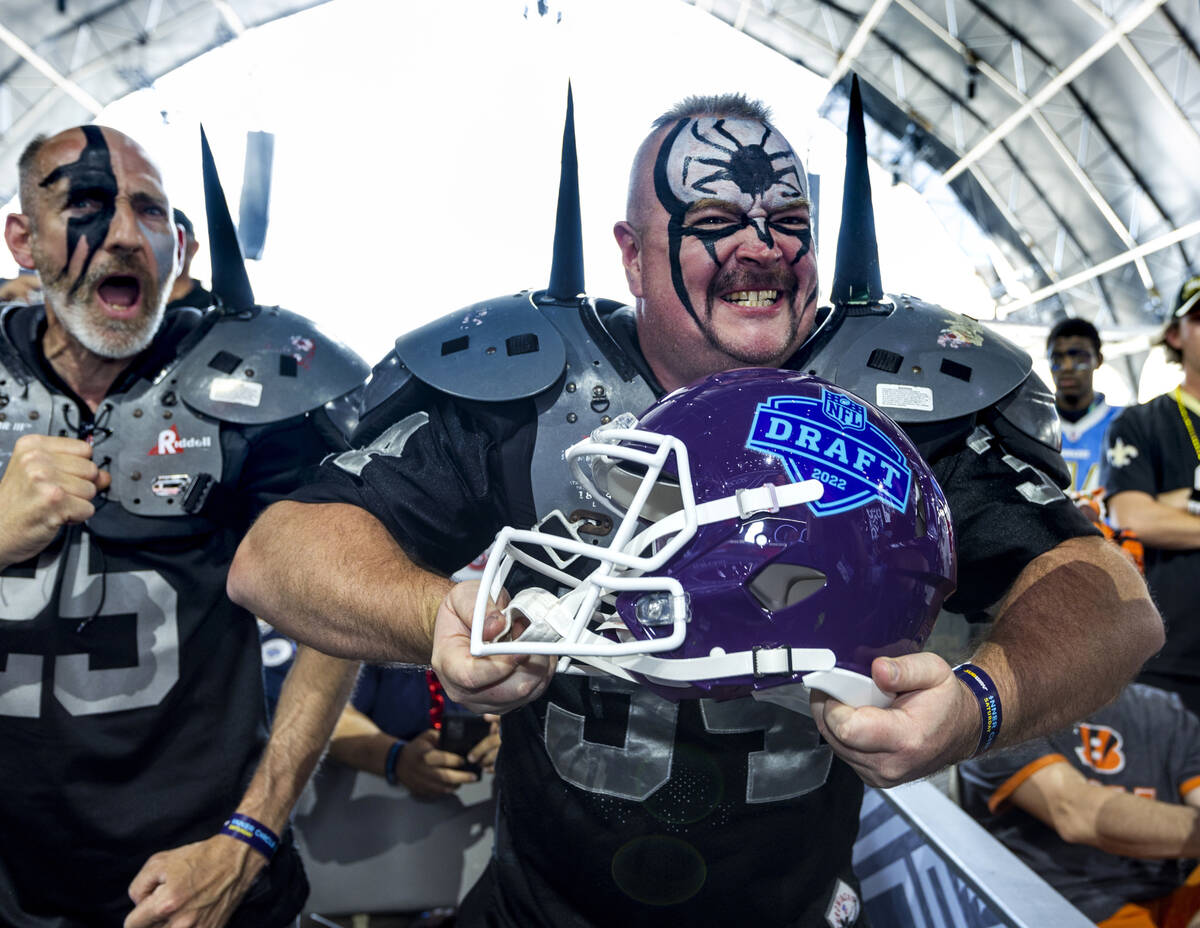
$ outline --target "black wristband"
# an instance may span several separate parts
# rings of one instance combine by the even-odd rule
[[[1002,721],[1002,710],[997,690],[994,683],[988,674],[975,664],[964,663],[955,667],[953,671],[960,681],[970,690],[977,700],[981,714],[982,728],[979,742],[972,756],[977,756],[990,748],[994,742],[1000,730]]]

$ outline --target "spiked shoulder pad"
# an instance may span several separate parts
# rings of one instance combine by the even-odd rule
[[[250,311],[235,314],[221,313],[181,361],[176,374],[180,396],[193,408],[218,420],[239,424],[264,424],[290,418],[322,406],[358,387],[369,372],[366,363],[347,347],[325,335],[309,319],[277,307],[258,307]]]
[[[479,302],[436,320],[396,339],[395,354],[401,365],[422,382],[454,397],[483,401],[508,401],[535,396],[553,385],[566,367],[566,350],[562,336],[538,306],[531,291]]]
[[[803,364],[805,370],[832,381],[873,403],[900,424],[937,422],[975,413],[1000,401],[1025,381],[1033,366],[1028,353],[974,319],[903,294],[868,309],[851,309],[823,347]]]

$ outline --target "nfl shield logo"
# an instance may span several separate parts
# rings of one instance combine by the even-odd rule
[[[846,429],[857,430],[863,430],[866,425],[866,419],[865,408],[848,397],[825,391],[823,409],[824,414]]]

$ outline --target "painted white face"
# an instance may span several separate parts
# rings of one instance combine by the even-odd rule
[[[645,242],[666,245],[660,256],[656,244],[646,244],[642,264],[643,284],[650,297],[647,325],[660,324],[664,334],[681,351],[690,325],[674,315],[676,306],[702,336],[706,345],[695,347],[709,354],[706,365],[777,366],[793,351],[811,324],[817,290],[806,172],[785,138],[764,121],[705,116],[681,118],[664,132],[653,167],[654,195],[665,212],[663,225],[649,228]],[[697,373],[689,368],[684,379]]]
[[[808,183],[804,168],[783,136],[768,125],[755,120],[702,117],[688,120],[661,151],[656,173],[661,170],[670,196],[664,200],[661,186],[659,194],[669,212],[673,212],[669,198],[687,206],[702,199],[716,199],[741,207],[747,214],[761,209],[768,212],[786,207],[808,197]]]

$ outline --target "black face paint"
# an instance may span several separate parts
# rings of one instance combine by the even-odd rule
[[[91,261],[106,238],[115,212],[115,203],[118,190],[109,150],[100,127],[90,125],[81,127],[87,142],[76,162],[61,165],[45,177],[38,186],[45,188],[51,187],[62,178],[68,179],[67,206],[87,200],[95,200],[98,205],[95,210],[69,219],[67,225],[66,261],[58,279],[66,275],[81,237],[87,242],[88,253],[80,270],[68,293],[72,297],[83,281]]]
[[[720,264],[716,251],[716,244],[748,227],[753,227],[760,241],[768,248],[775,248],[776,235],[797,239],[801,245],[790,265],[794,266],[811,251],[811,233],[809,229],[796,230],[783,223],[743,215],[718,228],[684,226],[686,215],[695,202],[706,197],[715,197],[745,204],[747,212],[754,202],[766,200],[771,190],[778,188],[774,196],[784,206],[788,200],[800,200],[807,196],[807,180],[797,168],[795,155],[782,139],[777,137],[781,148],[772,152],[767,147],[775,132],[764,124],[759,142],[744,144],[726,128],[726,119],[715,119],[710,132],[732,143],[732,148],[701,133],[699,120],[684,118],[679,121],[664,138],[655,162],[654,177],[656,195],[668,214],[668,239],[672,281],[679,301],[700,327],[700,322],[686,290],[679,258],[683,237],[693,237],[700,241],[714,264]],[[692,138],[702,145],[724,154],[726,158],[686,154],[675,170],[670,167],[673,151],[682,134],[689,125]],[[695,164],[714,169],[698,178],[689,178]],[[678,169],[678,179],[672,179]]]

